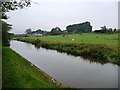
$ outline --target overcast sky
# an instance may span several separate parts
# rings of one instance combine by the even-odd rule
[[[102,0],[98,2],[98,0],[32,0],[32,6],[24,9],[13,11],[12,11],[6,14],[10,17],[7,21],[9,23],[13,25],[13,30],[12,28],[11,32],[16,33],[24,33],[25,30],[29,28],[30,28],[33,30],[35,30],[40,29],[49,31],[56,26],[62,28],[60,29],[65,30],[67,25],[80,23],[84,22],[89,21],[93,27],[93,31],[95,29],[100,29],[100,27],[105,25],[109,28],[117,28],[118,26],[118,0]]]

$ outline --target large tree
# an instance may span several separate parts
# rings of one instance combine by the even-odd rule
[[[31,34],[32,32],[30,28],[28,29],[26,29],[25,34]]]
[[[0,1],[1,6],[0,4],[1,8],[0,6],[0,13],[2,16],[0,21],[2,25],[2,29],[1,27],[2,31],[2,44],[5,46],[9,46],[10,44],[9,45],[10,34],[7,32],[12,28],[10,27],[12,26],[3,20],[8,19],[7,15],[4,13],[11,11],[12,10],[16,10],[20,8],[21,9],[25,7],[27,7],[31,5],[31,1],[29,0],[20,0],[19,2],[15,0],[2,0],[4,1]]]
[[[90,22],[85,22],[83,23],[75,24],[67,26],[66,29],[69,33],[76,33],[87,32],[91,32],[92,30],[92,25],[91,27]]]
[[[62,34],[62,30],[58,27],[54,27],[56,28],[52,28],[51,33],[50,31],[51,35],[61,35]]]

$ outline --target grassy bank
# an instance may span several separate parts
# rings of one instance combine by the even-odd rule
[[[36,37],[25,37],[17,38],[17,40],[18,40],[34,44],[35,45],[39,48],[39,47],[43,47],[49,49],[53,49],[57,50],[61,52],[65,52],[69,54],[71,54],[77,56],[83,56],[84,58],[88,58],[95,62],[105,63],[109,62],[120,65],[120,62],[118,58],[119,58],[118,51],[118,34],[95,34],[89,33],[85,33],[83,34],[78,34],[68,35],[62,36],[64,35],[56,36],[52,36]]]
[[[3,58],[2,62],[3,68],[2,66],[3,72],[3,80],[2,85],[3,83],[3,88],[58,88],[63,86],[57,85],[60,83],[53,83],[52,78],[36,67],[29,62],[25,59],[19,55],[15,52],[11,50],[11,49],[7,47],[3,47],[2,49],[3,53]]]

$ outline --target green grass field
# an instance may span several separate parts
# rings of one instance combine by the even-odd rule
[[[13,51],[9,48],[7,47],[3,47],[3,58],[2,62],[3,64],[2,71],[3,69],[2,76],[3,74],[2,82],[3,88],[57,88],[61,86],[59,85],[58,85],[52,82],[51,77],[50,77],[40,70],[34,66],[31,66],[31,63],[27,61],[19,55]]]
[[[88,33],[85,33],[81,34],[75,34],[71,35],[73,34],[69,35],[65,35],[65,37],[63,37],[63,35],[54,36],[50,36],[36,37],[24,37],[32,40],[33,39],[38,39],[36,38],[46,41],[54,42],[67,43],[80,43],[95,44],[100,44],[107,45],[111,47],[117,48],[118,46],[118,34],[100,34]],[[74,41],[71,40],[74,39]]]

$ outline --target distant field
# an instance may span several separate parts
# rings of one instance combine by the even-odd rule
[[[100,44],[107,45],[111,47],[117,48],[118,44],[118,34],[96,34],[88,33],[85,33],[81,34],[77,34],[65,35],[63,38],[63,35],[54,36],[50,36],[36,37],[27,37],[25,38],[34,39],[38,39],[36,38],[46,41],[56,42],[65,43],[81,43],[96,44]],[[75,40],[72,40],[73,39]]]

